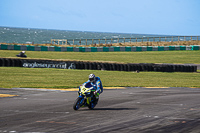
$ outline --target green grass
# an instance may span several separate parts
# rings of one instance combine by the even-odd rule
[[[34,68],[30,68],[8,67],[0,67],[0,87],[5,88],[16,88],[14,87],[26,88],[73,88],[78,86],[88,80],[88,76],[91,72],[100,77],[105,87],[111,86],[134,87],[200,87],[200,73],[173,73],[151,72],[145,72],[135,73],[131,72],[113,71],[104,71],[82,70],[72,70],[60,69]]]
[[[127,63],[189,63],[200,64],[200,50],[196,51],[157,51],[137,52],[51,52],[31,51],[27,51],[26,54],[29,58],[37,58],[50,59],[54,59],[81,60],[100,61],[111,61]],[[0,57],[17,57],[14,55],[16,55],[21,51],[7,50],[0,50]]]
[[[82,70],[71,70],[57,69],[35,68],[29,68],[7,67],[0,67],[0,87],[5,88],[12,88],[17,87],[26,88],[30,87],[31,88],[73,88],[78,86],[87,80],[90,73],[94,73],[101,78],[104,86],[112,86],[135,87],[200,87],[200,73],[185,73],[181,72],[177,73],[147,72],[142,72],[138,73],[117,71],[104,71]],[[50,52],[30,51],[25,52],[29,58],[55,59],[72,60],[79,60],[102,61],[111,61],[127,63],[187,63],[200,64],[200,51],[166,51],[132,52],[68,52]],[[21,51],[7,50],[0,50],[0,57],[7,57],[16,58],[16,55]]]

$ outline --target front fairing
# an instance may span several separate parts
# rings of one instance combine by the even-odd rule
[[[88,87],[84,86],[80,86],[79,92],[79,96],[82,100],[83,98],[82,103],[82,107],[90,105],[91,99],[92,96],[93,98],[93,92],[96,90],[92,87],[94,86],[86,86]]]
[[[94,91],[95,91],[94,87],[90,85],[89,87],[87,84],[84,86],[80,86],[79,93],[79,95],[82,95],[87,97],[92,96]]]

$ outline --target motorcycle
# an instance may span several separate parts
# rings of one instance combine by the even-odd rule
[[[79,88],[78,97],[75,101],[73,107],[74,110],[77,110],[81,107],[88,107],[90,109],[95,109],[93,108],[97,105],[98,101],[98,98],[96,98],[100,95],[99,94],[98,92],[95,96],[94,93],[96,90],[91,84],[87,84],[85,85],[81,85]]]

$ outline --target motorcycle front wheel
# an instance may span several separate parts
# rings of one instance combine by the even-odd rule
[[[84,100],[82,98],[78,97],[74,103],[73,108],[74,110],[78,110],[80,108],[82,104],[82,100]]]

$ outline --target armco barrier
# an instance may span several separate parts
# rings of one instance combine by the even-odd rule
[[[78,69],[85,70],[83,69],[92,70],[99,70],[118,71],[147,71],[166,72],[195,72],[197,71],[197,67],[196,65],[192,65],[168,64],[161,64],[141,63],[137,64],[133,63],[124,64],[118,63],[98,62],[94,62],[74,61],[66,61],[46,60],[37,60],[31,59],[5,58],[0,58],[0,66],[5,67],[20,67],[39,68],[52,68],[71,69]]]
[[[0,49],[3,50],[13,50],[30,51],[51,51],[68,52],[123,52],[127,51],[131,52],[150,51],[166,51],[183,50],[200,50],[200,45],[182,46],[148,46],[143,46],[135,47],[137,46],[127,47],[117,47],[119,46],[113,47],[65,47],[47,46],[38,46],[20,45],[10,45],[0,44]]]

